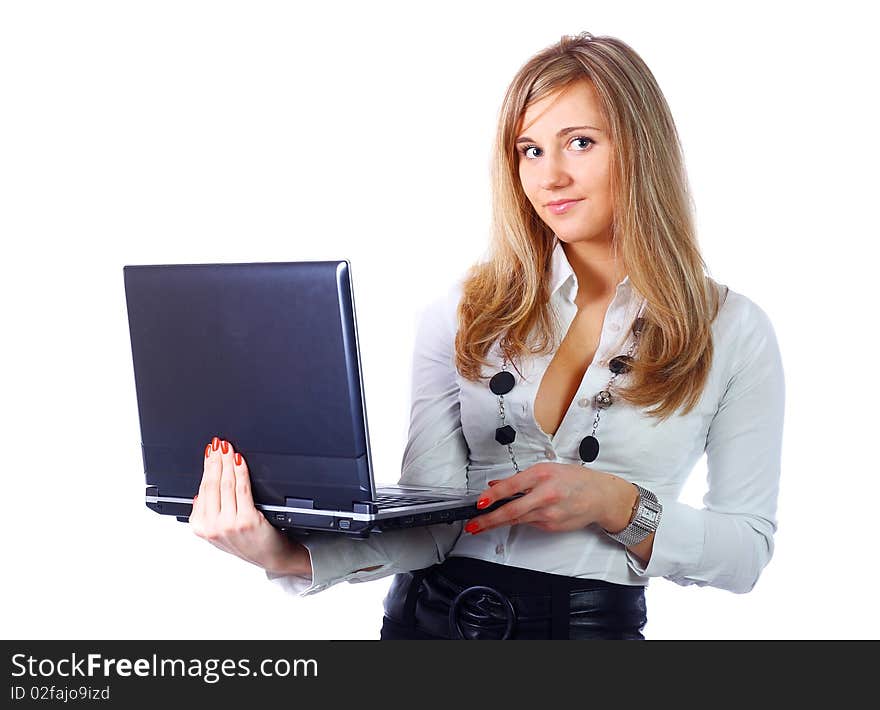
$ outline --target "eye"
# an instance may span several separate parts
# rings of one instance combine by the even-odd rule
[[[581,144],[581,147],[576,149],[576,152],[585,152],[596,142],[592,139],[585,136],[579,136],[572,139],[569,143],[571,145],[576,143]],[[528,152],[534,150],[540,153],[541,149],[534,145],[525,145],[519,149],[520,154],[524,157],[529,160],[539,156]]]
[[[580,136],[575,138],[570,142],[573,143],[580,142],[587,143],[591,145],[595,143],[590,137]],[[590,146],[585,144],[581,150],[585,150]]]

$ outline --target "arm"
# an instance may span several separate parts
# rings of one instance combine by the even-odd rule
[[[623,530],[631,521],[636,512],[638,500],[638,490],[632,483],[612,474],[607,474],[609,478],[607,491],[603,499],[607,502],[606,517],[596,522],[608,532],[617,533]],[[651,557],[654,539],[656,533],[652,532],[641,543],[626,548],[638,558],[642,565],[647,565]]]
[[[783,369],[775,332],[766,314],[755,304],[748,301],[738,327],[739,334],[730,381],[709,428],[706,444],[709,489],[703,500],[705,508],[697,509],[669,498],[658,497],[663,505],[663,514],[657,531],[639,545],[627,550],[628,564],[642,576],[662,576],[681,585],[708,585],[738,593],[750,592],[773,553],[780,471],[785,391]]]
[[[454,341],[456,326],[457,289],[451,289],[449,293],[426,308],[419,319],[413,358],[411,390],[411,413],[408,440],[403,457],[401,484],[466,487],[469,451],[461,429],[458,388],[454,366]],[[461,533],[461,522],[431,526],[373,534],[367,540],[353,540],[332,534],[314,535],[302,541],[310,561],[308,567],[303,566],[301,558],[278,570],[266,572],[267,576],[292,593],[303,595],[315,593],[342,581],[363,582],[410,570],[423,568],[442,561]]]

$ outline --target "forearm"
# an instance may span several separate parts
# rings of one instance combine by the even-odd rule
[[[314,594],[342,581],[365,582],[402,572],[423,568],[442,561],[461,532],[461,522],[375,533],[365,540],[353,540],[343,535],[318,533],[305,539],[302,544],[306,549],[301,557],[298,552],[286,553],[284,561],[276,573],[266,569],[269,580],[284,580],[283,585],[292,593],[299,595]],[[309,586],[303,586],[303,578],[310,581]],[[310,569],[305,567],[306,559],[310,564]]]
[[[604,530],[613,533],[621,532],[630,522],[635,512],[638,496],[638,491],[634,485],[622,478],[608,473],[605,513],[599,523]],[[647,565],[651,557],[655,533],[651,532],[642,542],[627,548]]]
[[[652,532],[641,542],[635,545],[629,546],[626,548],[629,550],[639,558],[645,566],[650,562],[653,546],[653,542],[656,534]]]
[[[705,509],[699,509],[671,499],[664,502],[663,516],[657,529],[661,542],[655,551],[655,532],[638,544],[626,547],[640,562],[639,574],[645,574],[650,562],[652,566],[651,577],[663,577],[683,586],[694,584],[702,586],[708,585],[738,593],[750,592],[773,553],[773,535],[776,528],[774,516],[775,497],[765,504],[764,514],[731,514]],[[637,497],[635,486],[619,477],[607,474],[603,498],[604,514],[595,522],[613,534],[626,527],[633,513],[632,507]]]
[[[293,575],[310,579],[312,578],[312,567],[309,550],[300,543],[287,538],[288,546],[278,557],[277,561],[273,564],[266,568],[267,571],[276,574]]]

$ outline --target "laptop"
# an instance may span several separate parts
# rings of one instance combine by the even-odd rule
[[[146,485],[146,506],[152,510],[186,523],[202,478],[205,446],[214,436],[229,440],[248,462],[255,505],[273,525],[283,530],[335,532],[362,538],[374,532],[469,519],[495,509],[501,502],[483,510],[476,509],[477,490],[398,485],[376,488],[371,456],[349,260],[257,263],[126,265],[123,270]]]

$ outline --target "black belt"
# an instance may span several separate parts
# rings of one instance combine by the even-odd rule
[[[385,600],[385,617],[398,630],[411,629],[419,637],[455,639],[565,638],[643,638],[641,630],[646,622],[644,595],[644,587],[616,584],[600,580],[581,579],[520,569],[463,557],[451,557],[441,565],[396,576]]]

